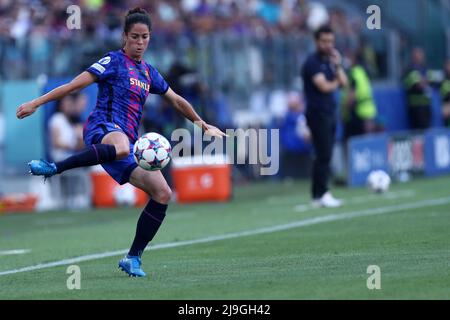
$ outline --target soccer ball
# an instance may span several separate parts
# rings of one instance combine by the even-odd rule
[[[381,170],[377,170],[370,172],[370,173],[367,178],[367,184],[370,190],[375,191],[373,192],[381,193],[386,192],[389,188],[391,182],[391,178],[390,177],[385,171]]]
[[[171,157],[171,146],[168,140],[164,137],[157,133],[151,132],[143,135],[138,139],[134,145],[133,150],[134,159],[139,166],[145,170],[154,171],[163,169],[170,161]]]

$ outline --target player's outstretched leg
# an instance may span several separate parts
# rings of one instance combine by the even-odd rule
[[[56,174],[58,174],[70,169],[100,164],[116,160],[116,148],[114,145],[106,144],[96,144],[87,147],[79,152],[62,161],[55,163],[49,162],[45,160],[33,160],[28,163],[31,174],[41,176],[48,178]]]
[[[171,195],[171,191],[160,171],[146,171],[138,166],[132,173],[130,177],[130,183],[148,193],[152,198],[142,212],[139,218],[136,229],[135,237],[128,253],[123,259],[119,261],[119,268],[124,271],[130,276],[141,277],[146,275],[141,266],[141,256],[150,241],[154,238],[166,215],[167,204],[170,200]]]

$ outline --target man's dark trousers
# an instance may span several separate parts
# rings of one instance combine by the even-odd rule
[[[328,190],[328,185],[330,174],[330,166],[335,138],[336,126],[336,118],[334,114],[325,113],[321,110],[312,110],[306,113],[307,123],[311,131],[314,149],[315,151],[315,156],[313,164],[312,183],[312,190],[311,190],[313,199],[321,198]]]

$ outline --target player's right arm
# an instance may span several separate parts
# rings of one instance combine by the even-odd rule
[[[70,82],[60,86],[45,94],[37,98],[23,104],[17,109],[16,113],[17,119],[22,119],[32,114],[36,111],[39,106],[51,101],[60,99],[65,96],[77,91],[81,90],[86,87],[95,82],[96,76],[86,71],[84,71]]]

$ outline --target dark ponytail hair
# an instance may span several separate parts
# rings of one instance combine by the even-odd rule
[[[124,29],[124,33],[128,33],[134,24],[141,23],[147,25],[150,32],[152,29],[152,24],[150,16],[146,10],[142,8],[138,7],[135,8],[130,10],[129,10],[126,16],[125,17]]]

